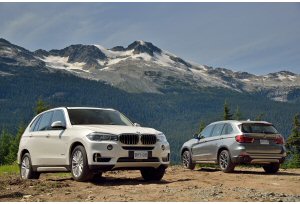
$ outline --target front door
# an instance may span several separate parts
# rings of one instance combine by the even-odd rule
[[[192,159],[195,161],[207,161],[209,157],[208,144],[209,143],[206,143],[210,141],[209,137],[211,136],[212,131],[214,127],[214,125],[209,125],[199,134],[199,138],[197,142],[192,146]]]
[[[68,150],[67,146],[69,137],[65,134],[66,130],[63,128],[52,128],[51,125],[54,122],[60,121],[63,125],[65,128],[66,126],[65,118],[63,110],[55,110],[53,114],[52,119],[50,123],[49,129],[47,132],[46,140],[45,140],[47,147],[47,151],[49,152],[47,160],[48,164],[53,165],[66,165],[68,160]]]

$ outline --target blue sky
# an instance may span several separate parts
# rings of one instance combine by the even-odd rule
[[[126,46],[135,40],[149,41],[162,49],[169,51],[187,60],[216,67],[223,67],[239,71],[246,71],[256,74],[264,74],[281,70],[287,70],[300,73],[300,3],[0,3],[0,37],[7,39],[13,43],[24,47],[30,50],[35,50],[41,48],[45,50],[63,48],[71,44],[100,44],[109,48],[118,45]]]

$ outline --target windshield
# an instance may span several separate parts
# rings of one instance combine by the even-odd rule
[[[72,125],[118,125],[131,126],[133,125],[130,120],[125,117],[124,115],[117,111],[112,110],[92,109],[68,109],[69,117],[70,117],[70,121]]]
[[[256,133],[273,134],[277,134],[278,132],[273,125],[260,123],[246,123],[242,124],[242,132],[245,133]]]

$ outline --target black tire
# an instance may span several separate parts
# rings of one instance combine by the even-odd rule
[[[185,150],[182,154],[182,164],[184,168],[192,170],[195,169],[196,164],[192,162],[192,156],[189,150]]]
[[[219,153],[218,158],[218,160],[219,166],[223,172],[228,173],[230,173],[234,171],[235,165],[232,161],[231,158],[230,154],[228,150],[223,150]]]
[[[31,159],[31,157],[29,153],[26,153],[22,156],[20,166],[20,175],[21,179],[39,179],[40,175],[40,173],[33,170]]]
[[[147,168],[141,169],[141,174],[144,180],[147,181],[160,181],[163,177],[165,173],[165,169],[167,168],[161,166],[157,168]]]
[[[280,165],[279,163],[272,163],[268,165],[264,165],[263,168],[266,173],[271,174],[277,173],[279,171]]]
[[[92,179],[93,175],[94,175],[92,171],[89,168],[88,164],[87,155],[84,147],[80,145],[78,146],[76,146],[72,152],[70,159],[70,167],[72,176],[74,180],[81,182],[87,181],[91,179]],[[75,153],[78,157],[78,160],[75,160]],[[82,157],[80,159],[80,153]],[[76,169],[78,166],[78,172]]]

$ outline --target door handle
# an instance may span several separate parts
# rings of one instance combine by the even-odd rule
[[[46,138],[49,138],[50,136],[50,134],[48,134],[47,133]]]

